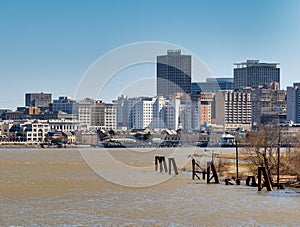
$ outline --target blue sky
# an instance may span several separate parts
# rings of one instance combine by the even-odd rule
[[[282,89],[300,79],[298,67],[300,58],[300,1],[294,0],[287,1],[281,0],[259,0],[246,1],[242,0],[214,1],[180,1],[176,0],[164,1],[155,0],[143,1],[139,0],[117,1],[66,1],[62,0],[52,1],[32,1],[0,0],[0,108],[14,108],[24,105],[24,92],[51,92],[56,97],[64,95],[73,97],[82,77],[90,65],[101,56],[115,48],[131,43],[145,41],[159,41],[175,43],[191,51],[201,58],[207,65],[216,77],[232,76],[233,62],[240,62],[249,59],[259,59],[266,62],[280,62],[281,74]],[[154,77],[155,71],[154,66],[145,68],[145,72],[138,72]],[[113,98],[115,94],[108,94],[106,99]]]

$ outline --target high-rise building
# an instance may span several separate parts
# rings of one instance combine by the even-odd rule
[[[251,95],[252,103],[252,120],[253,124],[258,124],[281,123],[286,121],[286,109],[287,105],[286,100],[286,91],[277,89],[269,88],[259,87],[251,90],[252,96]]]
[[[234,88],[237,89],[242,89],[246,87],[256,87],[260,85],[264,85],[268,87],[270,87],[272,82],[276,82],[280,83],[280,68],[276,67],[280,64],[276,63],[260,63],[259,60],[248,60],[245,62],[239,63],[235,63],[236,68],[234,68]]]
[[[104,106],[104,127],[106,130],[110,130],[110,129],[114,130],[117,129],[117,117],[116,104],[112,103],[105,103]]]
[[[82,130],[89,130],[89,128],[91,125],[92,116],[91,115],[92,110],[91,109],[94,102],[94,100],[87,98],[84,99],[79,101],[78,104],[78,112],[77,110],[78,115],[78,119],[81,123],[81,126],[80,126]]]
[[[191,94],[191,55],[182,55],[180,50],[168,50],[167,55],[157,56],[157,96],[161,96],[168,97],[172,95],[177,92],[185,93],[187,94]]]
[[[300,123],[300,83],[295,83],[294,82],[293,87],[287,87],[287,119],[288,121],[292,121],[295,123]]]
[[[134,106],[134,128],[139,129],[152,128],[150,129],[161,128],[165,128],[165,125],[163,112],[163,108],[165,104],[165,99],[162,97],[155,97],[151,98],[145,98],[139,102]]]
[[[77,114],[78,108],[78,104],[76,100],[72,100],[71,98],[67,97],[60,97],[56,100],[53,100],[52,106],[52,110],[53,112],[57,111],[61,111],[70,114]]]
[[[225,129],[230,129],[243,128],[248,129],[251,127],[252,119],[252,111],[251,94],[251,90],[242,90],[238,91],[224,91],[216,92],[214,98],[214,109],[212,114],[213,116],[213,123],[224,126]]]
[[[28,107],[39,107],[43,109],[44,108],[48,108],[50,103],[52,102],[52,94],[48,93],[43,93],[44,92],[40,93],[26,93],[25,96],[25,106]]]

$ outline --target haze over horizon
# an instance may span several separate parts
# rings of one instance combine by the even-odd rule
[[[115,48],[132,43],[147,41],[159,41],[177,44],[198,55],[209,68],[215,77],[233,77],[233,63],[246,61],[248,59],[257,59],[263,62],[280,62],[281,74],[281,88],[284,89],[298,81],[298,62],[300,50],[300,1],[292,0],[287,2],[282,0],[251,1],[240,1],[236,0],[226,1],[157,1],[142,2],[137,0],[127,1],[116,0],[112,1],[75,1],[64,0],[46,1],[30,0],[26,1],[0,1],[0,24],[1,28],[0,45],[0,72],[1,78],[0,101],[0,108],[16,109],[16,106],[24,106],[24,92],[48,92],[53,93],[53,97],[64,96],[74,97],[76,90],[81,79],[89,67],[99,58]],[[108,102],[119,93],[125,92],[140,95],[144,92],[148,95],[153,93],[155,88],[155,64],[146,64],[119,72],[121,80],[115,83],[116,87],[108,87],[100,98]],[[153,83],[153,87],[146,92],[145,89],[132,89],[121,87],[127,78],[136,79],[136,87],[141,87],[138,79],[142,76],[148,84]]]

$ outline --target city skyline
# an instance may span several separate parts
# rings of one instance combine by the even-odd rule
[[[12,1],[1,1],[0,13],[2,32],[0,39],[0,72],[1,78],[0,101],[0,107],[13,109],[24,104],[23,94],[27,92],[51,92],[54,97],[65,96],[73,97],[82,77],[90,65],[106,53],[120,46],[132,43],[150,40],[174,43],[180,45],[196,54],[205,62],[215,77],[233,77],[233,63],[243,61],[247,59],[259,59],[263,62],[279,62],[281,70],[281,88],[292,86],[293,82],[297,82],[299,51],[300,3],[296,1],[264,1],[241,2],[235,1],[224,2],[220,1],[191,1],[187,4],[180,1],[164,2],[151,1],[147,2],[131,1],[130,4],[121,1],[103,2],[92,1],[86,2],[58,1],[45,2],[33,1],[20,2]],[[128,77],[137,78],[142,73],[150,78],[155,78],[155,67],[149,67],[138,69],[134,75],[124,72]],[[105,94],[108,98],[102,98],[107,101],[114,94]]]

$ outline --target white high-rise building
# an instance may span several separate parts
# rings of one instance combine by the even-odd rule
[[[133,127],[139,129],[149,128],[153,129],[158,128],[165,128],[165,126],[163,108],[165,104],[165,99],[162,97],[156,97],[152,98],[145,98],[137,103],[134,107],[134,123]]]
[[[104,127],[106,130],[113,129],[113,130],[117,129],[117,122],[116,105],[113,103],[105,103],[104,108]]]
[[[166,128],[174,130],[177,130],[179,127],[179,123],[180,105],[180,99],[173,99],[169,101],[168,101],[166,105],[164,107],[164,112],[165,116],[164,120],[166,125]]]
[[[85,130],[89,130],[89,128],[91,125],[91,120],[92,116],[91,115],[92,109],[92,105],[94,102],[94,100],[86,98],[87,99],[82,100],[78,102],[78,119],[81,123],[81,129]]]

